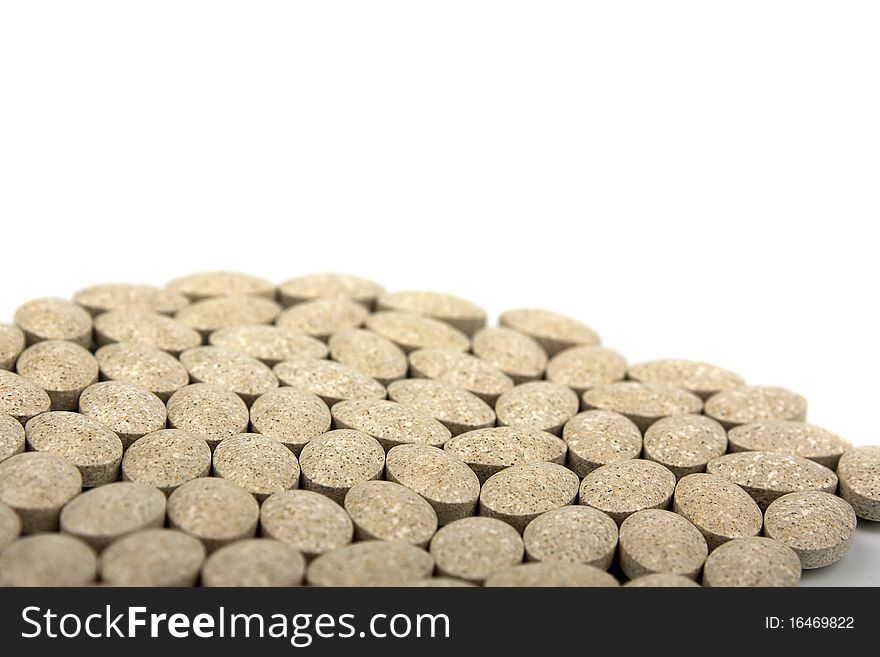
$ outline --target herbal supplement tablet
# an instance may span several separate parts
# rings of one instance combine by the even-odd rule
[[[801,565],[797,554],[789,547],[778,541],[763,537],[746,537],[732,540],[714,550],[708,557],[704,566],[702,585],[709,587],[794,587],[799,584],[801,577]]]
[[[87,311],[68,301],[55,298],[42,298],[30,301],[22,305],[15,311],[14,318],[15,324],[23,331],[28,345],[44,340],[61,340],[70,341],[86,348],[90,347],[92,335],[92,319]]]
[[[443,588],[475,587],[476,585],[466,581],[445,577],[432,577],[404,584],[403,586],[408,587]]]
[[[126,480],[154,487],[168,494],[186,482],[209,474],[211,466],[211,451],[206,441],[185,431],[174,429],[166,429],[147,434],[133,443],[126,451],[122,463],[122,477]]]
[[[0,555],[0,586],[36,587],[86,586],[95,580],[97,569],[97,559],[93,550],[79,539],[62,534],[38,534],[19,539],[5,548]]]
[[[701,586],[691,578],[680,575],[665,573],[651,573],[653,574],[644,575],[629,581],[622,586],[627,587],[648,588],[697,587]]]
[[[649,384],[630,381],[625,381],[592,388],[583,394],[583,401],[585,409],[598,409],[614,411],[623,414],[635,423],[643,433],[651,424],[664,417],[688,414],[700,414],[703,404],[699,397],[683,389],[664,384]]]
[[[24,534],[57,530],[59,513],[65,504],[82,491],[82,480],[79,470],[68,461],[52,453],[46,452],[26,452],[11,457],[0,463],[0,502],[14,510],[19,516],[21,523],[21,530]]]
[[[121,283],[111,283],[98,285],[80,290],[74,296],[74,301],[94,315],[124,308],[135,308],[162,314],[170,315],[189,303],[188,299],[183,295],[173,291],[150,285]]]
[[[252,494],[257,500],[261,501],[273,493],[297,487],[300,469],[295,456],[288,448],[274,439],[260,434],[243,433],[224,440],[214,449],[213,466],[214,475],[234,482]]]
[[[112,586],[155,587],[192,586],[196,583],[206,552],[202,542],[178,530],[157,528],[139,531],[117,540],[105,549],[100,558],[100,575],[103,582]]]
[[[524,554],[523,541],[518,532],[505,522],[493,518],[481,517],[473,517],[457,520],[441,528],[431,540],[430,554],[434,557],[438,574],[480,584],[494,574],[507,569],[521,562]]]
[[[836,562],[844,556],[851,546],[856,526],[856,516],[851,505],[844,499],[825,492],[809,491],[787,494],[777,499],[767,507],[764,517],[764,532],[767,537],[775,539],[787,545],[797,553],[803,569],[821,568]]]
[[[386,479],[403,485],[413,490],[427,500],[435,510],[440,525],[448,524],[455,520],[474,515],[480,491],[480,483],[473,471],[462,461],[440,449],[426,445],[416,444],[398,445],[389,451],[386,458]]]
[[[446,451],[466,463],[475,473],[482,483],[491,476],[511,466],[541,461],[551,462],[561,464],[565,462],[566,445],[557,437],[547,432],[526,427],[494,427],[463,433],[448,441],[444,447]]]
[[[211,345],[242,353],[259,360],[271,367],[282,361],[299,356],[318,358],[326,358],[328,354],[327,346],[321,341],[294,330],[271,325],[246,325],[229,327],[212,332],[209,339]]]
[[[437,530],[437,515],[427,501],[412,490],[394,482],[379,480],[371,480],[355,484],[347,493],[344,500],[344,508],[354,523],[356,536],[359,540],[372,539],[391,541],[401,541],[422,547],[427,546],[428,542]]]
[[[281,312],[276,319],[276,325],[283,328],[296,330],[305,334],[324,340],[336,332],[359,327],[363,325],[369,313],[366,307],[359,303],[342,298],[328,298],[304,302],[293,306]]]
[[[539,562],[518,565],[494,575],[485,582],[486,587],[616,587],[620,585],[613,576],[603,570],[588,565],[562,562]]]
[[[4,324],[0,324],[0,369],[5,370],[13,370],[19,354],[25,349],[25,337],[23,332],[16,326]]]
[[[441,380],[462,387],[492,405],[500,395],[512,389],[514,385],[513,380],[497,367],[479,358],[454,349],[442,348],[426,348],[411,352],[409,356],[410,376],[414,378],[427,378]]]
[[[461,351],[467,351],[471,343],[467,335],[447,324],[424,316],[395,311],[382,311],[369,316],[365,319],[366,328],[395,343],[408,353],[417,349],[434,347],[455,349]]]
[[[597,345],[601,342],[596,332],[579,321],[561,314],[552,311],[541,309],[515,309],[501,313],[499,320],[501,326],[511,328],[535,339],[551,357],[568,348],[581,345]]]
[[[384,292],[384,288],[380,284],[368,279],[348,274],[338,273],[317,273],[288,279],[278,286],[279,299],[284,306],[288,306],[306,301],[323,298],[343,297],[360,303],[371,309],[378,296]]]
[[[99,365],[102,380],[120,381],[145,388],[155,394],[164,401],[168,401],[172,394],[188,384],[189,376],[185,368],[172,355],[148,345],[132,343],[116,343],[101,347],[94,353]]]
[[[563,428],[562,437],[568,447],[567,466],[582,478],[597,468],[611,463],[638,458],[642,450],[642,434],[638,427],[624,415],[612,411],[594,410],[580,413],[567,422]]]
[[[123,453],[123,445],[117,435],[96,421],[77,413],[62,411],[53,411],[38,416],[29,420],[25,428],[28,447],[34,452],[51,452],[67,460],[78,468],[82,477],[82,487],[90,487],[109,483],[117,480]]]
[[[300,457],[300,464],[302,476],[301,488],[318,492],[342,504],[349,489],[356,484],[365,481],[381,478],[385,460],[385,452],[375,439],[364,433],[352,430],[332,430],[310,441],[302,450]]]
[[[81,392],[87,387],[98,380],[98,362],[89,351],[74,343],[57,340],[46,340],[30,346],[19,356],[16,367],[18,374],[30,380],[45,390],[50,397],[52,410],[76,410]]]
[[[681,415],[660,419],[649,427],[645,433],[643,450],[645,459],[655,461],[667,467],[679,478],[685,475],[705,471],[706,466],[711,459],[722,455],[727,451],[728,439],[725,430],[718,422],[701,415]]]
[[[355,399],[384,399],[386,395],[385,387],[377,381],[353,368],[338,362],[304,357],[299,357],[278,363],[272,370],[282,384],[315,394],[329,406],[344,400]]]
[[[752,496],[762,510],[778,497],[791,492],[801,492],[813,490],[834,493],[837,487],[838,480],[834,472],[815,462],[796,456],[766,452],[743,452],[724,455],[711,460],[707,466],[707,473],[718,475],[737,484]]]
[[[307,583],[313,586],[361,587],[398,586],[428,577],[434,569],[434,562],[431,556],[425,551],[407,543],[396,541],[362,541],[324,553],[311,562],[307,572]]]
[[[10,415],[0,414],[0,463],[8,458],[25,450],[25,432],[23,427],[20,422]]]
[[[587,506],[565,506],[540,514],[526,526],[523,535],[527,560],[534,561],[558,561],[572,563],[582,563],[606,570],[611,566],[618,543],[618,526],[608,515]]]
[[[401,311],[429,317],[447,323],[467,335],[472,335],[484,327],[486,323],[487,315],[483,309],[471,302],[450,294],[426,291],[400,291],[381,295],[377,301],[377,309],[382,310]]]
[[[144,388],[130,384],[114,381],[93,384],[84,390],[79,399],[79,412],[117,434],[125,448],[142,436],[165,428],[167,416],[165,404],[155,395]]]
[[[880,521],[880,446],[866,446],[852,449],[846,452],[841,458],[837,467],[837,474],[840,480],[840,487],[839,494],[852,505],[858,517],[873,521]]]
[[[250,407],[250,425],[253,432],[265,435],[279,442],[297,456],[308,442],[329,430],[331,425],[330,411],[325,403],[316,395],[296,388],[285,387],[275,389],[260,396]]]
[[[175,314],[175,318],[184,324],[197,331],[204,337],[208,337],[212,331],[219,330],[232,326],[266,324],[271,324],[279,314],[280,308],[275,302],[262,297],[240,296],[211,298],[198,301],[181,309]]]
[[[203,339],[198,332],[177,319],[138,308],[128,308],[106,312],[95,318],[95,331],[96,343],[101,346],[119,342],[144,344],[175,355],[186,349],[200,345]]]
[[[368,330],[356,329],[345,329],[330,336],[328,343],[330,358],[361,372],[385,385],[392,381],[406,377],[408,367],[406,355],[392,342]]]
[[[633,459],[612,463],[598,468],[587,475],[580,484],[580,504],[590,506],[607,514],[619,523],[635,512],[646,509],[666,509],[673,494],[676,483],[675,475],[665,467],[654,462],[638,459]]]
[[[490,406],[474,395],[462,388],[445,382],[427,379],[410,379],[392,382],[388,387],[389,399],[407,405],[431,416],[447,427],[453,436],[467,431],[494,426],[495,422],[495,413]]]
[[[577,499],[579,482],[577,475],[564,467],[555,463],[538,462],[507,468],[486,480],[481,489],[479,501],[479,515],[497,518],[506,522],[522,533],[529,522],[544,512],[573,503]]]
[[[528,427],[542,430],[560,435],[564,424],[578,413],[579,401],[577,395],[568,387],[547,381],[535,381],[522,384],[501,395],[495,404],[495,408],[499,425],[505,426]]]
[[[802,396],[783,388],[768,386],[742,386],[719,392],[708,399],[705,404],[705,414],[717,420],[728,430],[736,426],[749,423],[782,420],[805,421],[807,409],[807,402]]]
[[[8,414],[23,424],[33,417],[50,409],[51,402],[45,390],[31,381],[17,374],[4,370],[0,370],[0,413]]]
[[[244,540],[222,547],[209,556],[202,566],[201,579],[202,586],[215,587],[275,587],[298,586],[302,583],[306,567],[306,562],[302,555],[291,547],[275,540],[262,538]]]
[[[239,395],[222,387],[205,383],[197,383],[186,386],[177,391],[167,402],[169,428],[180,429],[205,440],[212,450],[221,441],[234,435],[247,432],[249,413],[246,405]]]
[[[753,451],[764,451],[791,454],[812,460],[831,469],[836,468],[841,455],[852,446],[845,439],[823,428],[801,422],[782,420],[752,423],[735,427],[728,434],[730,452]]]
[[[555,383],[565,385],[580,394],[593,387],[619,381],[625,378],[627,370],[626,360],[617,352],[601,346],[590,345],[569,348],[559,353],[550,360],[547,367],[547,379]]]
[[[704,400],[718,392],[745,385],[745,381],[738,375],[730,371],[712,364],[697,361],[681,359],[662,359],[633,364],[629,369],[628,376],[631,380],[647,383],[661,383],[683,388],[699,396]]]
[[[170,494],[167,504],[167,511],[169,526],[179,529],[201,540],[209,552],[233,541],[254,536],[259,520],[259,505],[252,495],[238,485],[229,480],[215,477],[193,479],[180,486]]]
[[[729,540],[759,535],[763,525],[763,515],[760,509],[750,495],[737,485],[719,476],[701,473],[682,476],[676,487],[673,500],[673,510],[693,524],[704,535],[710,551]]]
[[[683,517],[673,512],[656,509],[649,509],[636,512],[625,519],[620,527],[620,561],[622,570],[630,579],[653,573],[670,573],[695,578],[699,573],[708,555],[707,543],[698,529]]]
[[[535,340],[515,330],[503,327],[494,327],[481,330],[473,336],[472,350],[476,356],[503,371],[517,384],[542,378],[548,361],[547,353]]]
[[[162,527],[165,519],[166,501],[165,495],[159,490],[147,485],[129,482],[116,482],[87,491],[70,501],[62,510],[60,517],[60,530],[83,540],[99,551],[115,540],[127,534],[147,528]]]
[[[186,296],[192,300],[196,300],[214,297],[236,296],[240,295],[265,297],[271,299],[275,298],[275,286],[267,280],[260,277],[240,272],[226,271],[211,271],[196,273],[174,279],[167,284],[168,288]]]
[[[236,392],[249,406],[258,397],[266,392],[278,387],[278,380],[270,368],[258,360],[237,352],[213,346],[203,346],[189,349],[181,353],[179,358],[182,365],[186,368],[193,383],[209,383]]]
[[[0,551],[15,540],[21,534],[21,522],[15,511],[5,504],[0,503]]]
[[[275,539],[304,554],[309,558],[349,544],[353,537],[353,523],[342,507],[328,497],[311,491],[301,490],[288,490],[272,495],[263,502],[260,514],[261,531],[263,536]]]
[[[400,444],[423,444],[441,447],[450,439],[451,433],[444,425],[427,414],[402,404],[387,400],[350,400],[336,403],[331,410],[333,426],[338,429],[352,429],[364,432],[375,438],[386,451]]]

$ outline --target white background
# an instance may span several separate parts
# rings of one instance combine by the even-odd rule
[[[810,399],[810,419],[861,444],[878,443],[876,373],[880,370],[875,223],[880,215],[880,5],[874,2],[456,2],[4,2],[0,11],[0,209],[3,274],[0,280],[0,319],[8,321],[17,305],[34,296],[71,294],[83,285],[114,280],[158,283],[195,269],[244,269],[276,280],[311,271],[342,270],[374,277],[391,289],[426,288],[459,293],[495,313],[509,306],[538,305],[570,313],[589,323],[631,360],[684,356],[718,363],[742,373],[750,382],[788,386]],[[805,583],[880,584],[880,528],[862,521],[854,549],[845,562],[805,577]]]

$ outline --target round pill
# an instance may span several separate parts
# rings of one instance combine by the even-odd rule
[[[179,355],[180,362],[186,368],[193,383],[206,383],[216,385],[236,393],[249,405],[258,397],[266,392],[278,387],[278,381],[271,369],[259,360],[231,350],[213,346],[202,346],[186,350]]]
[[[310,392],[318,396],[329,406],[344,400],[355,399],[384,399],[386,395],[385,387],[377,381],[353,368],[338,362],[311,358],[299,357],[281,362],[272,369],[282,384]]]
[[[187,432],[176,429],[165,429],[148,434],[137,440],[126,450],[122,463],[122,478],[126,480],[157,488],[167,495],[184,483],[209,474],[211,466],[211,451],[206,441]]]
[[[19,539],[6,547],[0,554],[0,586],[35,587],[86,586],[95,580],[97,569],[97,559],[93,550],[79,539],[62,534],[39,534]]]
[[[0,370],[0,413],[8,414],[23,424],[33,417],[50,409],[51,402],[47,393],[39,386],[28,379],[7,370]]]
[[[11,457],[0,463],[0,502],[14,510],[18,515],[21,522],[21,532],[25,534],[57,530],[59,514],[64,505],[82,491],[82,480],[79,470],[71,463],[57,455],[47,452],[26,452]]]
[[[606,465],[596,469],[583,478],[580,488],[580,504],[590,506],[611,516],[616,522],[621,523],[630,515],[643,509],[666,509],[672,497],[676,483],[675,475],[665,467],[652,461],[637,459],[631,459]]]
[[[259,502],[274,493],[297,487],[300,469],[296,458],[290,450],[275,439],[260,434],[244,433],[227,438],[217,445],[213,455],[213,467],[214,475],[234,482],[252,494]]]
[[[58,340],[44,340],[25,349],[19,357],[16,366],[17,373],[30,380],[45,390],[49,396],[53,410],[76,410],[81,392],[87,387],[98,380],[98,363],[95,358],[89,351],[75,343]]]
[[[93,384],[84,390],[79,399],[79,412],[117,434],[125,449],[136,440],[146,434],[165,428],[167,416],[165,404],[156,395],[141,387],[116,381],[109,381]]]
[[[256,538],[239,541],[222,547],[210,555],[203,565],[201,573],[201,582],[204,587],[276,587],[299,586],[302,582],[306,567],[305,560],[301,554],[289,546],[275,540],[263,538]]]
[[[291,278],[285,281],[278,286],[279,299],[284,306],[288,306],[306,301],[322,298],[342,297],[361,303],[370,309],[378,296],[384,292],[384,288],[380,284],[365,278],[348,274],[338,273],[318,273]]]
[[[504,426],[529,427],[560,435],[564,424],[577,414],[579,406],[578,396],[568,387],[547,381],[535,381],[521,384],[501,395],[495,405],[498,424]]]
[[[837,467],[837,474],[839,478],[840,488],[839,495],[852,505],[857,516],[864,519],[874,521],[880,521],[880,446],[865,446],[848,450],[841,458]]]
[[[467,335],[472,335],[484,327],[488,316],[485,311],[474,303],[450,294],[428,291],[400,291],[382,294],[377,300],[377,309],[384,310],[408,312],[429,317],[447,323]]]
[[[651,573],[670,573],[695,578],[699,574],[708,555],[708,547],[705,539],[695,526],[678,514],[668,511],[656,509],[648,509],[634,513],[626,518],[620,526],[620,562],[622,570],[631,579]]]
[[[631,381],[625,381],[592,388],[583,394],[583,401],[586,409],[598,409],[614,411],[623,414],[635,423],[643,433],[650,425],[664,417],[688,414],[699,414],[702,409],[702,402],[699,397],[683,389],[663,384],[650,384]]]
[[[407,543],[395,541],[363,541],[335,549],[318,556],[310,565],[307,572],[307,582],[312,586],[357,587],[398,586],[428,577],[434,569],[433,558],[425,551]]]
[[[427,379],[408,379],[392,382],[388,387],[388,395],[390,399],[425,413],[442,423],[454,436],[467,431],[495,426],[495,413],[490,406],[474,395],[462,388],[442,381]]]
[[[296,330],[302,333],[324,340],[337,332],[362,326],[370,313],[364,305],[344,298],[322,298],[297,304],[281,312],[276,319],[276,325],[288,329]]]
[[[576,500],[578,493],[579,479],[574,473],[557,463],[537,462],[507,468],[487,479],[481,489],[479,500],[479,515],[497,518],[506,522],[522,533],[528,523],[541,514],[552,509],[571,504]]]
[[[536,429],[515,427],[494,427],[462,433],[448,441],[444,447],[445,451],[466,463],[474,472],[482,483],[491,476],[511,466],[543,461],[561,464],[565,462],[566,446],[564,442],[550,433]]]
[[[86,348],[90,348],[92,335],[92,319],[87,311],[68,301],[55,298],[40,298],[28,302],[22,305],[15,311],[14,322],[23,331],[28,345],[44,340],[59,340],[70,341]]]
[[[239,395],[222,387],[205,383],[195,383],[182,388],[172,395],[167,402],[168,424],[170,428],[180,429],[205,440],[212,450],[221,441],[234,435],[247,432],[249,413],[246,405]]]
[[[705,414],[717,420],[728,430],[743,424],[780,420],[804,421],[807,413],[807,401],[801,396],[784,388],[768,386],[742,386],[720,391],[705,402]]]
[[[349,517],[340,505],[324,495],[306,490],[288,490],[271,495],[263,502],[260,514],[261,534],[275,539],[295,549],[310,558],[348,544],[353,540],[353,525]]]
[[[644,434],[644,459],[655,461],[665,466],[673,472],[677,478],[697,472],[704,472],[709,461],[726,453],[728,442],[727,434],[722,426],[710,418],[699,415],[679,415],[660,419],[651,425]]]
[[[464,333],[445,323],[419,315],[396,311],[381,311],[369,316],[365,320],[366,328],[395,343],[406,353],[422,348],[449,348],[466,352],[470,346],[470,340]]]
[[[437,516],[430,504],[415,492],[404,486],[390,481],[370,480],[355,484],[347,493],[344,500],[344,508],[353,521],[357,540],[374,539],[389,541],[401,541],[422,547],[426,546],[437,529]]]
[[[521,562],[524,554],[523,541],[518,532],[505,522],[493,518],[481,517],[472,517],[457,520],[441,528],[430,541],[430,553],[435,560],[437,572],[441,575],[477,583],[481,583],[496,573],[503,571]]]
[[[118,538],[142,529],[164,526],[166,503],[165,495],[157,489],[147,485],[129,482],[116,482],[87,491],[71,500],[62,510],[60,517],[60,530],[83,540],[99,551]]]
[[[733,427],[728,434],[730,452],[753,451],[764,451],[791,454],[812,460],[831,469],[836,468],[841,455],[851,447],[848,441],[830,431],[817,426],[795,421],[779,420],[753,423]]]
[[[385,385],[392,381],[406,377],[408,366],[406,356],[400,348],[392,342],[370,331],[361,329],[345,329],[330,336],[328,343],[330,358],[361,372]]]
[[[642,450],[642,434],[638,427],[624,415],[612,411],[594,410],[580,413],[568,421],[563,428],[562,437],[568,447],[567,466],[582,478],[597,468],[611,463],[639,458]]]
[[[681,359],[661,359],[634,364],[629,368],[628,379],[644,383],[657,383],[675,386],[685,389],[704,399],[708,398],[718,392],[745,385],[745,381],[738,375],[730,371],[712,364],[697,361]]]
[[[742,452],[721,456],[711,460],[707,466],[707,473],[718,475],[735,483],[751,495],[761,509],[765,509],[772,501],[784,494],[814,490],[832,493],[836,491],[838,480],[834,472],[819,464],[797,456],[764,452]]]
[[[523,538],[527,559],[531,561],[556,561],[585,564],[606,570],[611,566],[618,543],[618,526],[611,517],[595,509],[584,506],[565,506],[542,513],[527,525],[523,533]]]
[[[134,308],[163,314],[170,315],[189,303],[188,299],[180,293],[150,285],[122,283],[111,283],[92,286],[78,291],[74,296],[74,302],[87,310],[94,316],[110,311],[126,308]]]
[[[263,394],[250,407],[250,426],[253,431],[267,436],[277,441],[289,449],[293,454],[298,456],[305,445],[313,439],[329,430],[331,425],[331,414],[326,404],[316,395],[296,388],[282,387]]]
[[[327,346],[319,340],[294,330],[271,325],[246,325],[229,327],[212,332],[209,339],[211,345],[238,352],[257,359],[271,367],[284,360],[301,356],[317,358],[326,358],[328,354]]]
[[[271,324],[281,311],[278,304],[267,298],[251,296],[232,296],[230,297],[216,297],[200,300],[182,308],[174,315],[177,320],[200,333],[206,339],[211,332],[233,326],[248,325]]]
[[[767,507],[764,516],[764,532],[766,536],[784,543],[797,553],[803,569],[813,569],[827,566],[840,560],[851,547],[857,522],[852,506],[844,499],[828,493],[816,491],[790,493],[779,497]]]
[[[0,463],[8,458],[25,450],[25,432],[23,426],[14,417],[4,414],[0,414]]]
[[[702,473],[697,473],[682,477],[676,487],[673,500],[673,510],[691,523],[704,535],[710,551],[730,540],[759,535],[763,525],[763,515],[760,509],[750,495],[737,485],[719,476]]]
[[[515,330],[503,327],[485,328],[474,335],[472,347],[474,355],[503,371],[517,384],[542,378],[548,361],[547,353],[535,340]]]
[[[77,467],[81,474],[83,487],[91,487],[109,483],[117,480],[123,453],[123,445],[117,435],[96,421],[78,413],[63,411],[55,411],[42,414],[29,420],[25,427],[27,445],[33,452],[48,452],[58,455]]]
[[[167,514],[170,527],[179,529],[201,540],[209,552],[233,541],[254,536],[259,521],[259,505],[252,495],[238,485],[229,480],[216,477],[205,477],[191,480],[181,485],[168,496]]]
[[[196,583],[200,569],[206,555],[205,549],[200,541],[178,530],[157,528],[142,530],[118,539],[105,549],[100,559],[100,575],[103,582],[112,586],[147,587],[171,587],[192,586]]]
[[[532,308],[508,310],[500,314],[499,321],[501,326],[511,328],[535,339],[551,357],[568,348],[581,345],[596,345],[600,343],[600,339],[596,332],[581,322],[572,318],[549,310]]]
[[[4,324],[0,324],[0,370],[12,370],[19,355],[25,348],[25,337],[23,332],[16,326]]]
[[[490,587],[616,587],[620,585],[613,576],[603,570],[587,565],[555,561],[529,563],[518,565],[494,575],[487,580],[485,586]]]
[[[656,588],[675,587],[699,587],[700,585],[690,578],[680,575],[665,573],[653,573],[630,580],[622,586],[627,587]]]
[[[318,492],[342,504],[350,488],[360,482],[381,478],[385,460],[385,453],[380,444],[372,437],[362,432],[342,429],[330,431],[310,441],[302,450],[300,457],[300,464],[302,476],[301,488]]]
[[[441,449],[426,445],[416,444],[405,444],[392,448],[388,453],[386,459],[386,479],[403,485],[415,491],[429,502],[437,515],[439,525],[446,525],[458,519],[474,515],[480,491],[480,483],[473,471],[463,462]]]
[[[0,551],[15,540],[21,534],[21,522],[16,512],[5,504],[0,503]]]
[[[364,432],[375,438],[386,451],[400,444],[425,444],[441,448],[451,436],[451,432],[442,424],[427,414],[402,404],[387,400],[350,400],[336,403],[331,410],[333,426],[338,429],[352,429]]]
[[[127,308],[106,312],[95,318],[95,335],[97,344],[102,346],[119,342],[144,344],[175,355],[186,349],[201,345],[202,336],[196,331],[177,319],[146,310],[135,308]]]
[[[710,587],[794,587],[799,584],[801,576],[801,565],[797,554],[790,548],[781,542],[765,537],[748,537],[731,540],[711,552],[705,563],[702,581],[703,586]]]
[[[509,376],[493,365],[479,358],[454,349],[444,348],[427,348],[411,352],[409,356],[410,376],[414,378],[438,379],[461,387],[479,397],[490,405],[494,405],[500,395],[512,389],[514,384]]]
[[[235,296],[241,295],[250,296],[258,296],[273,299],[275,295],[275,286],[270,282],[260,277],[239,272],[229,271],[209,271],[195,273],[174,279],[167,284],[168,288],[185,296],[192,300],[196,300],[214,297]]]
[[[120,381],[145,388],[155,394],[164,401],[168,401],[172,394],[188,384],[189,376],[185,368],[172,355],[148,345],[133,343],[114,343],[99,348],[95,353],[102,379],[107,380]]]
[[[546,374],[549,381],[566,386],[580,394],[593,387],[616,382],[625,378],[627,370],[626,360],[617,352],[601,346],[590,345],[569,348],[555,355],[548,364]]]

